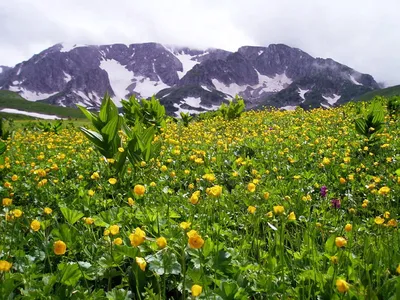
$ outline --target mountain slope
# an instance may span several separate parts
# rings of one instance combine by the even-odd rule
[[[375,90],[370,92],[368,92],[359,96],[354,99],[356,101],[368,101],[373,99],[374,97],[379,96],[389,97],[394,96],[400,96],[400,85],[396,85],[391,87],[385,88],[379,90]]]
[[[0,113],[5,109],[10,109],[8,110],[16,112],[13,114],[18,114],[18,110],[22,114],[24,112],[40,114],[49,115],[53,115],[57,116],[61,118],[84,118],[84,116],[80,110],[75,108],[67,108],[51,105],[45,103],[35,102],[29,101],[20,96],[18,93],[4,90],[0,90]]]
[[[198,50],[187,48],[180,48],[153,43],[126,45],[122,44],[104,45],[76,45],[56,44],[29,59],[0,74],[0,88],[16,92],[30,101],[42,100],[48,103],[60,106],[73,107],[78,104],[91,108],[98,108],[103,95],[108,92],[119,107],[121,100],[133,95],[145,99],[155,94],[167,108],[168,113],[175,114],[181,111],[197,112],[212,109],[231,99],[237,94],[244,98],[248,108],[264,105],[271,105],[280,107],[301,105],[307,107],[330,106],[346,102],[362,94],[380,88],[371,75],[360,73],[331,59],[314,58],[303,51],[281,44],[262,47],[244,46],[233,52],[217,49]]]

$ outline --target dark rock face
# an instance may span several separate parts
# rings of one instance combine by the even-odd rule
[[[16,91],[29,100],[39,100],[58,105],[72,107],[78,104],[98,109],[103,95],[108,92],[119,106],[121,99],[133,95],[144,98],[154,95],[165,105],[169,113],[177,113],[181,111],[197,112],[214,108],[238,94],[244,98],[248,108],[269,105],[278,107],[301,106],[305,108],[311,107],[328,106],[344,103],[361,94],[379,87],[371,75],[360,73],[331,59],[314,58],[301,50],[281,44],[274,44],[267,47],[243,46],[235,53],[218,49],[197,50],[184,47],[165,46],[157,43],[130,44],[120,44],[93,46],[56,44],[12,68],[0,66],[0,88]]]

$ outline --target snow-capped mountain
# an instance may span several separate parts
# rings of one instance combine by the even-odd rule
[[[314,58],[301,50],[280,44],[263,47],[244,46],[234,52],[217,49],[198,50],[187,48],[168,46],[155,43],[144,44],[80,45],[57,44],[45,50],[28,60],[18,64],[14,68],[0,67],[0,88],[17,92],[26,99],[34,101],[40,100],[62,106],[74,106],[78,104],[98,109],[103,95],[107,92],[112,95],[114,102],[120,107],[120,99],[127,99],[131,94],[143,99],[155,95],[166,107],[168,112],[177,114],[181,111],[198,112],[217,108],[223,102],[227,102],[237,94],[244,98],[248,107],[268,105],[290,109],[299,106],[307,107],[332,106],[338,103],[343,103],[368,91],[379,88],[372,76],[360,73],[331,59]]]

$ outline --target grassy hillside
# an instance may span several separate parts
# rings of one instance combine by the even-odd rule
[[[393,96],[400,95],[400,85],[395,85],[397,86],[394,86],[378,90],[373,90],[375,91],[368,92],[360,96],[355,98],[355,101],[365,101],[372,100],[374,97],[379,96],[389,97]]]
[[[79,109],[72,108],[68,108],[37,102],[29,101],[20,96],[18,93],[13,92],[4,90],[0,90],[0,109],[7,108],[16,109],[25,111],[45,114],[52,115],[56,115],[60,117],[67,118],[84,118],[84,116]],[[14,114],[1,113],[2,116],[6,115],[7,116],[15,118]],[[19,118],[27,119],[31,119],[31,117],[19,115]]]

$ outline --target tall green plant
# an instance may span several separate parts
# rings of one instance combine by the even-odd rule
[[[240,117],[243,112],[245,109],[245,104],[243,99],[238,96],[236,96],[234,100],[233,100],[227,105],[223,103],[222,104],[219,109],[219,110],[224,118],[224,119],[229,120],[231,120]]]
[[[180,112],[181,120],[184,126],[187,127],[188,127],[189,123],[193,120],[193,117],[188,113],[186,113]]]
[[[166,113],[165,108],[154,96],[149,100],[143,99],[139,101],[135,96],[131,96],[129,100],[123,100],[121,101],[123,109],[127,124],[132,127],[138,123],[142,123],[146,127],[154,126],[158,131],[165,126]]]
[[[12,130],[6,127],[5,122],[6,121],[2,118],[0,118],[0,138],[3,140],[8,140],[6,139],[11,136]],[[9,120],[9,124],[11,123]],[[9,127],[11,127],[10,125]]]
[[[390,98],[389,98],[387,103],[387,107],[388,111],[391,116],[398,115],[400,114],[400,96],[394,96]]]
[[[383,131],[384,127],[384,123],[385,115],[384,108],[380,101],[376,101],[372,102],[367,112],[362,113],[362,115],[355,120],[355,125],[356,131],[360,134],[364,136],[368,139],[369,143],[373,143],[377,141],[377,135]]]

